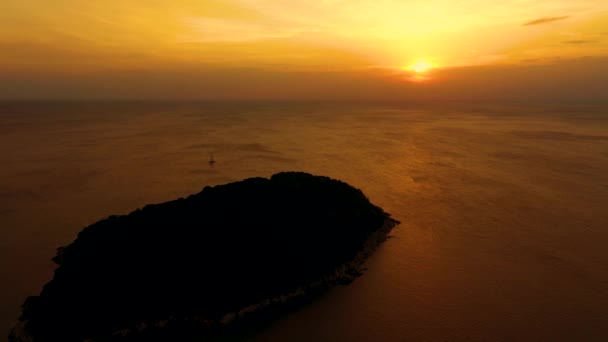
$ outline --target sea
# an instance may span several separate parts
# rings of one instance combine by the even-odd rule
[[[248,339],[261,342],[293,341],[608,341],[608,104],[446,102],[432,103],[219,101],[197,102],[0,102],[0,333],[7,335],[19,316],[21,302],[28,296],[37,294],[52,277],[55,266],[51,261],[56,249],[73,241],[82,228],[110,215],[126,214],[149,203],[158,203],[197,193],[204,187],[287,171],[302,171],[339,179],[361,189],[371,200],[402,222],[365,265],[365,273],[351,284],[334,288],[319,299],[269,324]],[[216,163],[210,166],[211,153]]]

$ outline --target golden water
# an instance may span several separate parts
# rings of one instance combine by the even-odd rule
[[[0,273],[0,331],[7,331],[14,323],[24,296],[36,294],[51,276],[54,266],[50,261],[56,247],[70,243],[84,226],[108,215],[127,213],[148,203],[166,201],[199,191],[203,187],[286,170],[299,170],[338,178],[360,188],[375,202],[403,223],[367,263],[368,272],[349,286],[336,288],[319,300],[271,325],[254,339],[258,341],[344,341],[608,340],[608,108],[599,106],[452,104],[435,105],[268,103],[215,103],[180,104],[96,103],[0,104]],[[213,151],[216,164],[211,168],[207,161]]]

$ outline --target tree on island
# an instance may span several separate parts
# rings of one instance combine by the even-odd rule
[[[295,172],[274,174],[270,179],[252,178],[239,182],[205,188],[199,194],[160,204],[148,205],[125,216],[112,216],[83,229],[73,243],[60,249],[54,260],[58,265],[52,280],[44,286],[40,296],[27,298],[23,306],[20,325],[11,333],[11,341],[49,341],[168,340],[225,331],[235,321],[243,320],[265,310],[269,310],[337,283],[349,282],[358,275],[361,263],[385,237],[397,222],[380,208],[370,203],[361,191],[343,182],[325,177]]]

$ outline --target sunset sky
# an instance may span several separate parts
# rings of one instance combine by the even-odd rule
[[[427,0],[423,1],[353,0],[268,1],[260,0],[89,1],[81,0],[3,0],[0,4],[0,99],[67,98],[146,98],[187,99],[230,98],[424,99],[431,98],[462,99],[550,99],[554,98],[595,99],[602,97],[608,87],[608,0],[512,0],[492,1],[470,0]]]

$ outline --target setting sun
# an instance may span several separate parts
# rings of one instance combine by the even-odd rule
[[[431,64],[425,61],[419,61],[407,67],[407,69],[417,73],[424,73],[433,67]]]

